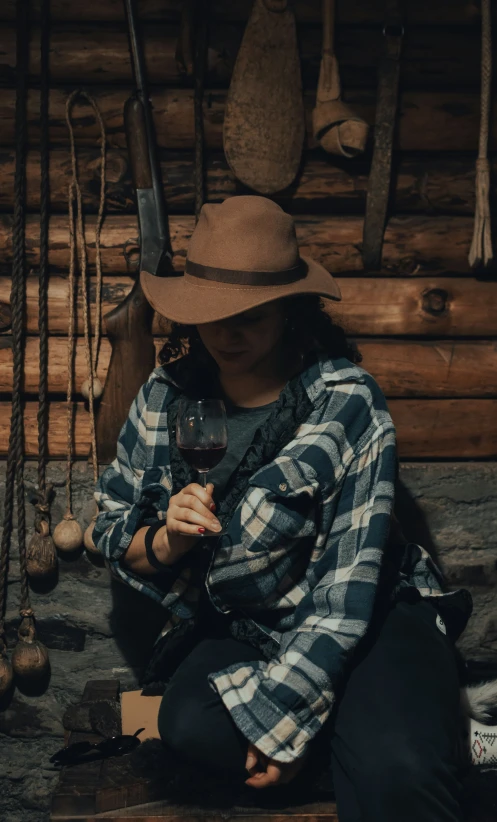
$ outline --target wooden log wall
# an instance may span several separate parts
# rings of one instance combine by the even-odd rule
[[[363,158],[351,161],[327,155],[313,139],[311,125],[321,51],[321,0],[298,0],[295,4],[306,112],[307,132],[300,171],[293,185],[273,198],[294,216],[301,250],[318,260],[337,276],[344,300],[330,309],[363,354],[362,365],[376,377],[386,396],[397,428],[400,459],[495,459],[497,452],[497,280],[495,271],[471,272],[467,261],[473,228],[474,183],[480,112],[480,20],[478,4],[461,0],[408,0],[401,70],[400,110],[395,146],[392,208],[385,234],[383,270],[374,276],[363,270],[360,253],[371,145]],[[108,131],[106,215],[102,233],[103,314],[118,304],[133,286],[122,249],[131,239],[131,262],[137,261],[137,222],[123,127],[123,105],[133,86],[123,9],[115,0],[88,0],[84,5],[51,0],[50,193],[49,377],[50,411],[49,456],[65,455],[65,422],[68,242],[67,193],[70,176],[70,155],[65,113],[65,98],[76,87],[88,89],[98,102]],[[139,7],[176,267],[181,272],[194,223],[193,142],[193,81],[179,74],[175,59],[181,0],[140,0]],[[14,0],[5,0],[0,11],[0,423],[3,454],[8,442],[12,380],[12,346],[9,310],[14,167],[15,51]],[[208,201],[215,202],[249,191],[234,178],[223,153],[222,128],[226,96],[234,62],[252,3],[212,0],[204,112]],[[38,383],[39,141],[39,10],[35,2],[30,36],[27,186],[27,329],[25,391],[26,452],[29,458],[37,455],[36,416]],[[338,0],[336,38],[344,95],[374,127],[377,67],[382,53],[383,2]],[[90,270],[94,275],[95,225],[99,191],[98,133],[88,105],[74,108],[78,161],[83,191]],[[86,377],[81,292],[79,288],[74,376],[76,391],[75,455],[88,457],[89,417],[79,388]],[[105,380],[111,351],[103,320],[99,365],[99,379]],[[493,107],[490,134],[492,172],[497,166],[497,106]],[[153,325],[157,349],[162,343],[168,325],[156,315]]]
[[[470,588],[475,610],[457,645],[465,658],[495,665],[497,642],[495,583],[497,576],[496,498],[497,476],[497,281],[495,272],[471,272],[467,260],[473,227],[475,161],[478,147],[480,76],[480,0],[404,0],[406,15],[392,205],[385,236],[384,267],[378,275],[363,271],[360,251],[371,150],[354,162],[329,156],[312,139],[310,116],[315,99],[321,47],[320,0],[295,0],[308,130],[300,171],[294,183],[274,199],[294,216],[301,249],[330,269],[339,281],[344,300],[331,308],[363,355],[362,363],[383,389],[397,429],[402,472],[395,507],[408,539],[423,545],[438,562],[450,587]],[[57,487],[50,511],[52,530],[66,512],[66,421],[68,301],[68,240],[67,195],[71,164],[64,102],[74,88],[85,88],[99,101],[108,138],[106,212],[102,235],[103,315],[116,306],[132,289],[133,273],[127,269],[122,247],[129,242],[131,265],[137,261],[137,222],[123,128],[123,106],[132,84],[122,0],[51,0],[50,189],[50,276],[48,298],[49,416],[47,480]],[[39,768],[64,742],[63,713],[69,703],[81,700],[85,679],[109,680],[118,676],[124,690],[134,689],[164,621],[163,607],[112,578],[95,555],[83,552],[78,556],[60,553],[57,587],[29,585],[39,639],[50,649],[51,686],[34,697],[17,689],[8,705],[0,705],[0,735],[9,752],[0,805],[18,819],[47,819],[57,776]],[[194,223],[193,145],[194,141],[193,81],[179,76],[174,57],[182,0],[136,0],[146,39],[145,49],[176,268],[181,272]],[[15,0],[0,1],[0,487],[6,484],[6,455],[10,432],[13,353],[10,309],[15,141]],[[37,486],[39,345],[38,294],[40,177],[39,156],[39,0],[30,0],[32,19],[28,107],[26,339],[24,393],[26,491]],[[253,0],[212,0],[204,112],[208,201],[217,202],[247,191],[232,175],[223,153],[222,128],[225,102],[234,62]],[[374,127],[376,73],[381,52],[384,0],[337,0],[336,37],[344,94]],[[72,475],[72,512],[84,530],[90,523],[94,509],[88,409],[80,392],[86,373],[81,286],[79,282],[76,318],[74,456]],[[99,140],[90,108],[80,105],[74,109],[78,162],[83,193],[94,317],[95,283],[95,228],[99,191]],[[17,642],[20,566],[15,528],[10,553],[6,624],[9,649]],[[86,817],[92,793],[79,784],[68,796],[72,818]],[[97,375],[104,382],[112,353],[104,320]],[[491,127],[492,198],[496,199],[497,113],[494,105]],[[155,314],[153,328],[157,350],[168,332],[167,322]],[[33,534],[35,507],[27,504],[27,535]]]

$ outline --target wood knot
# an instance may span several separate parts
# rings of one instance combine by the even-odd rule
[[[423,293],[422,298],[422,304],[423,310],[432,315],[438,316],[444,313],[447,309],[448,293],[445,289],[439,288],[433,288]]]

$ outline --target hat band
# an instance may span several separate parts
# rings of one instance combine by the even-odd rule
[[[198,278],[217,282],[247,286],[273,286],[289,284],[304,278],[307,273],[307,263],[300,257],[298,264],[292,268],[276,271],[253,271],[229,269],[208,266],[186,259],[185,273]]]

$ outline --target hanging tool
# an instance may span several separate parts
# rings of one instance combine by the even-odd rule
[[[138,35],[134,0],[124,0],[127,19],[134,79],[136,90],[126,102],[124,112],[126,136],[133,182],[136,192],[140,238],[140,261],[138,271],[145,270],[160,276],[170,276],[175,274],[172,263],[173,254],[169,234],[169,228],[157,154],[152,113],[146,82],[144,61]],[[122,303],[105,315],[106,327],[112,350],[108,372],[97,416],[97,438],[100,461],[109,462],[115,458],[118,436],[134,398],[156,364],[156,352],[151,328],[153,312],[142,290],[137,273],[133,288]]]
[[[350,158],[364,151],[368,136],[369,126],[352,108],[341,100],[341,87],[338,62],[334,52],[335,0],[323,0],[322,8],[323,26],[323,45],[315,108],[312,113],[313,133],[315,138],[327,152]]]
[[[255,0],[237,56],[227,97],[223,128],[223,142],[226,159],[235,176],[246,185],[263,194],[270,194],[281,190],[293,183],[299,168],[305,134],[305,125],[301,73],[294,12],[286,0]]]
[[[474,232],[469,254],[469,263],[471,267],[477,267],[482,264],[486,267],[493,259],[490,205],[490,166],[488,158],[488,145],[491,93],[492,65],[492,49],[490,0],[482,0],[482,41],[481,64],[481,116],[479,138],[479,151],[476,163],[476,202]]]
[[[374,146],[372,162],[368,182],[365,219],[363,233],[362,256],[364,268],[371,271],[381,270],[383,239],[390,193],[393,140],[397,108],[401,49],[404,32],[400,10],[397,0],[387,0],[386,7],[385,22],[383,30],[385,49],[384,56],[380,64],[374,134]]]

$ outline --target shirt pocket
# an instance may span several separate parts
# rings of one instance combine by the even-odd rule
[[[241,508],[241,523],[242,543],[245,549],[252,552],[289,549],[295,541],[311,537],[316,534],[320,492],[319,483],[314,469],[308,464],[291,457],[281,457],[255,472],[249,480],[247,492]]]

